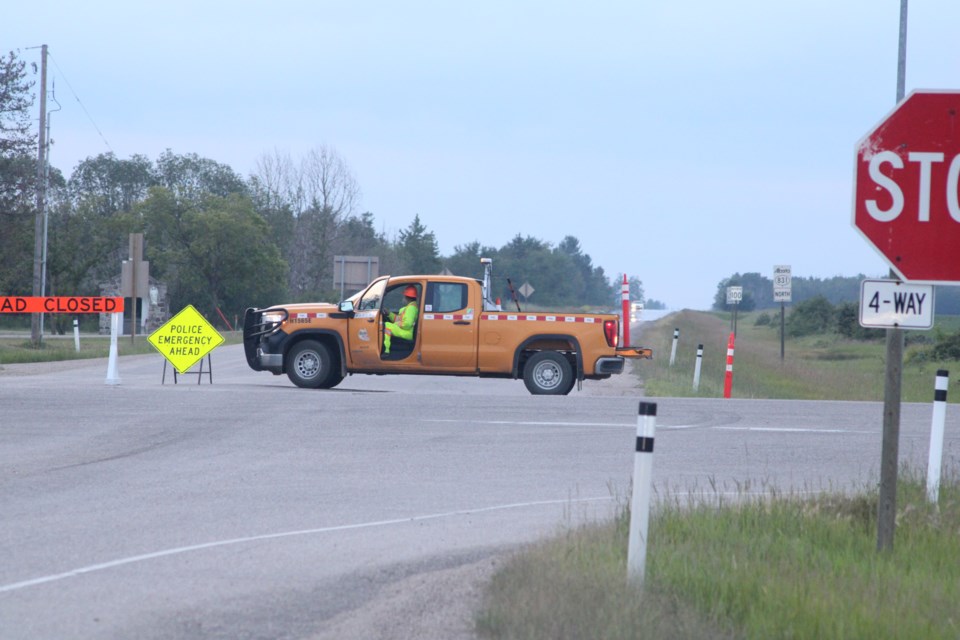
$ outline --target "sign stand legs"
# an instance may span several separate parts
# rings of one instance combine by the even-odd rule
[[[202,357],[199,362],[199,370],[195,371],[187,371],[179,375],[198,375],[198,385],[201,384],[203,375],[207,374],[210,385],[212,382],[212,365],[211,354],[207,353],[206,358],[208,370],[205,373],[203,366],[204,359]],[[168,361],[165,358],[161,385],[165,383],[165,379]],[[175,367],[172,367],[173,370],[174,384],[178,384],[178,372]]]

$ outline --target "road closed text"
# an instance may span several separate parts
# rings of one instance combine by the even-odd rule
[[[36,296],[16,297],[12,296],[6,297],[0,296],[0,313],[61,313],[74,314],[97,313],[122,313],[124,309],[124,299],[120,297],[44,297]]]

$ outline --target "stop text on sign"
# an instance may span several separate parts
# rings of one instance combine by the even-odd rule
[[[124,299],[120,297],[52,297],[30,296],[18,297],[12,296],[6,297],[0,296],[0,313],[68,313],[72,314],[91,313],[122,313],[124,309]]]
[[[931,191],[935,188],[941,189],[945,196],[947,212],[954,221],[960,222],[960,194],[957,189],[960,178],[960,154],[955,155],[950,161],[945,181],[935,185],[933,178],[934,166],[946,162],[945,153],[926,151],[916,151],[907,153],[907,161],[915,166],[905,167],[903,157],[894,151],[886,150],[870,156],[868,173],[871,180],[879,187],[886,190],[890,206],[885,209],[878,203],[878,199],[867,199],[864,203],[868,214],[879,222],[891,222],[900,216],[906,205],[903,189],[895,179],[896,175],[893,170],[911,172],[909,183],[917,185],[917,222],[930,222]],[[938,176],[942,176],[943,171],[937,171]],[[888,166],[886,173],[883,169]]]
[[[933,284],[960,284],[960,262],[957,258],[957,249],[960,245],[960,91],[917,90],[911,93],[861,139],[855,146],[853,226],[886,261],[903,281]]]

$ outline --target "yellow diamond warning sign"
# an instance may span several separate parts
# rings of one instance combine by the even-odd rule
[[[188,305],[150,335],[148,340],[174,367],[181,374],[185,373],[205,356],[225,340],[214,328],[192,305]]]

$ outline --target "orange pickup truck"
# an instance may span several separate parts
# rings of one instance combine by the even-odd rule
[[[486,258],[484,280],[456,276],[428,275],[377,278],[361,291],[336,305],[327,303],[293,304],[246,310],[242,337],[247,361],[251,369],[287,375],[295,385],[307,388],[333,388],[349,374],[432,374],[522,379],[531,394],[567,395],[578,381],[601,379],[623,372],[625,358],[652,358],[651,349],[619,346],[619,317],[611,314],[504,311],[491,297],[490,262]],[[403,291],[411,285],[416,289],[419,312],[411,341],[393,336],[389,354],[383,350],[385,316],[403,305]]]

